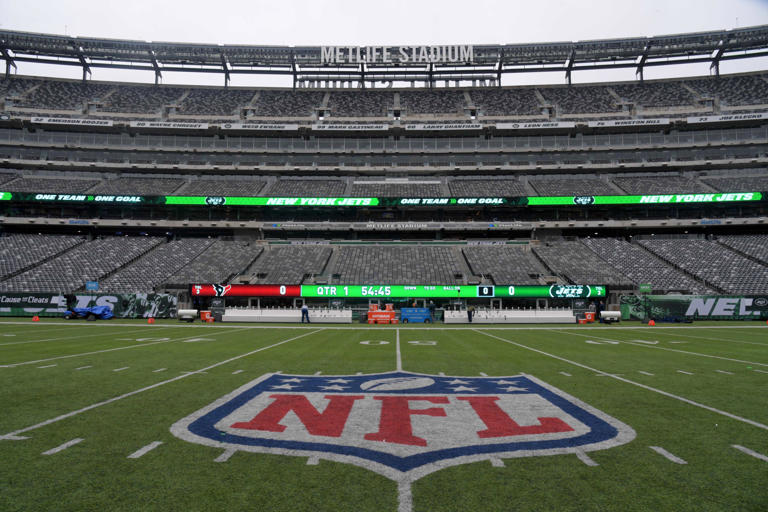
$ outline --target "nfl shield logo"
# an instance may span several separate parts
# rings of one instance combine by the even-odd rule
[[[359,465],[397,481],[411,481],[444,467],[489,459],[578,453],[609,448],[630,442],[636,435],[632,428],[532,376],[524,374],[506,377],[448,377],[398,371],[376,375],[316,376],[268,374],[243,386],[173,425],[170,430],[175,436],[188,441],[225,449],[321,458]]]

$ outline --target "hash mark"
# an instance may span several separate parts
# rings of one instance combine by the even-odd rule
[[[117,372],[125,370],[131,368],[129,367],[121,367],[123,368],[114,369],[113,372]]]
[[[484,377],[485,377],[489,376],[487,374],[483,372],[479,372],[480,375]]]
[[[83,441],[83,438],[77,438],[66,442],[59,446],[46,451],[41,454],[43,455],[50,455],[55,454]]]
[[[495,467],[505,467],[504,461],[501,459],[496,457],[492,457],[488,460],[490,460],[492,466]]]
[[[654,374],[644,371],[638,371],[638,373],[648,376],[654,376]]]
[[[233,374],[234,375],[244,372],[243,371],[243,370],[237,370],[231,373]]]
[[[143,447],[131,454],[126,457],[130,459],[135,459],[139,458],[155,448],[164,443],[160,441],[155,441]]]
[[[668,451],[661,447],[655,446],[649,446],[650,449],[663,456],[669,460],[674,463],[683,465],[688,463],[686,461],[674,455]]]
[[[596,466],[600,465],[599,464],[589,457],[586,453],[579,451],[576,454],[577,458],[585,464],[592,467]]]
[[[225,462],[237,451],[232,449],[226,449],[220,456],[215,459],[214,458],[214,462]]]
[[[560,373],[559,371],[560,374],[565,376],[567,377],[571,377],[572,375],[566,372],[561,371]]]
[[[167,368],[159,368],[161,369],[154,370],[153,373],[156,373],[161,372],[167,370]]]
[[[47,365],[38,367],[38,369],[41,369],[53,367],[57,366],[57,364],[50,364],[52,365]]]
[[[307,465],[318,465],[319,463],[319,457],[316,456],[312,456],[307,459]]]
[[[92,365],[87,365],[89,366],[85,366],[74,369],[76,370],[81,370],[85,369],[92,368]]]
[[[678,373],[680,373],[688,375],[694,375],[693,373],[681,370],[677,370]]]
[[[729,375],[735,375],[732,372],[720,370],[715,370],[716,372]]]
[[[761,454],[750,449],[744,447],[740,445],[732,445],[732,447],[746,454],[750,455],[763,461],[768,462],[768,456]]]

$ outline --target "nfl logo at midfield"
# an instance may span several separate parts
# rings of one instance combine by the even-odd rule
[[[411,481],[444,467],[489,459],[576,453],[611,448],[631,441],[636,435],[632,428],[530,375],[502,377],[447,377],[398,371],[375,375],[317,376],[266,374],[172,425],[171,432],[183,440],[224,449],[322,458],[359,465],[397,481]]]

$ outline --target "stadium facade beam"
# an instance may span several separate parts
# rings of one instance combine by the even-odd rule
[[[720,75],[719,64],[723,57],[725,50],[725,44],[724,40],[721,40],[712,54],[712,62],[710,66],[710,73],[714,67],[716,77]]]
[[[572,50],[568,58],[565,63],[565,77],[568,85],[572,85],[572,80],[571,73],[574,65],[575,57],[575,50]]]
[[[644,48],[642,54],[638,57],[637,62],[636,73],[636,77],[639,77],[639,81],[643,82],[644,75],[643,74],[644,66],[646,65],[650,51],[653,43],[649,41],[647,45]]]
[[[222,52],[220,55],[221,59],[221,63],[224,75],[224,88],[228,87],[230,80],[230,65],[225,53]]]
[[[91,71],[89,63],[86,58],[85,53],[82,47],[78,42],[73,39],[69,39],[69,43],[79,62],[83,69],[83,82],[87,81],[87,76],[91,75]]]
[[[0,39],[0,54],[5,62],[5,78],[9,77],[11,68],[18,71],[15,61],[14,57],[11,52],[6,46],[4,41]]]
[[[151,49],[147,51],[149,52],[152,68],[154,71],[154,80],[156,86],[159,82],[162,78],[162,74],[160,65],[156,57],[156,54],[154,50]]]

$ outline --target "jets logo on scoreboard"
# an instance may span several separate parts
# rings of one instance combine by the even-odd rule
[[[635,437],[634,429],[532,376],[523,374],[509,377],[451,377],[398,372],[371,375],[317,376],[268,374],[243,386],[173,425],[170,432],[187,441],[224,449],[320,458],[359,465],[397,481],[411,481],[444,467],[490,459],[575,453],[604,449],[627,443]]]

